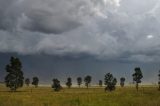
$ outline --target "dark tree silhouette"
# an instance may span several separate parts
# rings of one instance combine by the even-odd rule
[[[33,80],[32,85],[35,85],[33,86],[38,87],[39,80],[38,77],[33,77]]]
[[[80,85],[82,84],[82,78],[80,77],[77,78],[77,83],[80,89]]]
[[[105,80],[104,78],[105,82],[105,85],[107,85],[105,89],[105,92],[106,90],[111,91],[115,90],[115,86],[117,82],[116,77],[115,79],[111,73],[107,73],[105,76]]]
[[[8,74],[7,75],[5,78],[5,81],[6,87],[9,87],[11,91],[16,91],[16,89],[23,86],[23,81],[24,79],[22,70],[22,66],[21,62],[18,58],[14,57],[11,57],[10,59],[10,63],[7,65],[6,65],[5,69]]]
[[[122,77],[120,79],[120,83],[121,87],[124,87],[125,79],[126,78]]]
[[[67,78],[66,86],[69,88],[71,88],[72,84],[72,80],[69,76],[69,78]]]
[[[90,82],[91,84],[92,77],[88,75],[84,78],[85,85],[88,89]]]
[[[103,81],[101,80],[99,80],[99,86],[102,87],[103,83]]]
[[[141,71],[140,67],[136,67],[134,71],[136,72],[133,74],[132,73],[133,79],[133,81],[136,82],[136,88],[138,92],[139,83],[141,83],[141,79],[143,78],[143,75]]]
[[[52,87],[54,90],[55,91],[60,91],[62,88],[60,84],[60,81],[57,79],[53,79],[53,81],[52,79],[53,83]]]
[[[30,79],[28,78],[25,79],[25,83],[28,87],[30,83]]]
[[[159,83],[158,81],[159,88],[159,92],[160,90],[160,69],[159,71],[159,76],[158,74],[159,78]]]

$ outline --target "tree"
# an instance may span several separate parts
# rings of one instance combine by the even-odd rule
[[[60,81],[57,79],[53,79],[53,81],[52,79],[53,83],[52,87],[54,90],[55,91],[60,91],[62,88],[60,84]]]
[[[143,75],[141,71],[140,67],[136,67],[134,71],[136,72],[133,74],[132,73],[133,79],[133,80],[136,84],[136,88],[138,92],[139,83],[141,83],[141,79],[143,78]]]
[[[105,82],[105,85],[107,85],[105,89],[105,92],[106,90],[111,91],[115,90],[115,86],[117,83],[117,79],[113,77],[114,76],[110,73],[107,73],[105,76],[105,80],[104,78]]]
[[[33,80],[32,85],[35,85],[33,86],[38,87],[39,80],[38,77],[33,77]]]
[[[72,85],[72,80],[69,76],[69,78],[67,78],[66,87],[67,85],[69,89]]]
[[[25,83],[28,87],[30,83],[30,79],[28,78],[25,79]]]
[[[120,79],[120,83],[121,87],[124,87],[125,79],[126,78],[122,77]]]
[[[82,84],[82,78],[80,77],[77,78],[77,83],[80,89],[80,85]]]
[[[87,75],[84,79],[85,85],[88,89],[89,84],[90,84],[92,79],[91,76]]]
[[[103,83],[103,81],[101,80],[99,80],[99,86],[102,87]]]
[[[5,69],[8,74],[7,75],[5,78],[5,81],[6,87],[9,87],[11,91],[16,91],[16,89],[23,86],[23,81],[24,79],[22,69],[22,65],[21,61],[17,58],[15,57],[11,57],[10,59],[10,63],[7,65],[6,65]]]
[[[159,71],[159,76],[158,74],[159,78],[159,83],[158,81],[159,88],[159,92],[160,90],[160,69]]]

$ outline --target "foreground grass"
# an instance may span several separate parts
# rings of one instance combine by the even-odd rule
[[[20,89],[19,88],[17,92],[9,92],[9,90],[3,86],[0,86],[0,106],[160,106],[160,92],[154,87],[146,87],[140,88],[140,92],[136,92],[135,88],[131,87],[121,88],[117,88],[116,91],[112,92],[104,92],[104,89],[100,88],[92,88],[88,89],[84,88],[76,88],[68,89],[66,88],[59,92],[54,92],[51,88],[47,87],[31,88],[32,87],[27,88],[27,87]]]

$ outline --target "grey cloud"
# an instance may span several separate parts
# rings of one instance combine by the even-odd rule
[[[23,24],[24,26],[26,25],[27,28],[33,30],[35,29],[41,32],[41,31],[55,33],[55,34],[63,32],[69,31],[78,27],[85,23],[87,20],[96,14],[95,7],[96,9],[96,3],[95,5],[92,1],[86,0],[79,0],[75,1],[71,0],[70,1],[62,0],[58,1],[48,0],[46,2],[37,0],[30,0],[25,3],[26,4],[28,4],[26,8],[29,10],[25,15],[27,16],[30,21],[29,27],[28,28],[26,24]],[[31,9],[30,9],[27,7],[31,5],[32,5]],[[27,21],[26,23],[28,23]]]
[[[98,1],[92,0],[68,0],[70,1],[62,0],[20,0],[15,0],[11,2],[10,0],[2,1],[0,3],[0,13],[2,14],[0,18],[0,52],[17,52],[21,54],[30,54],[43,53],[57,55],[66,55],[71,54],[75,55],[82,54],[86,54],[94,56],[99,59],[123,59],[129,61],[150,61],[159,61],[160,59],[154,59],[159,57],[160,51],[159,47],[160,33],[159,29],[160,25],[159,13],[160,3],[158,0],[147,0],[149,1],[142,0],[140,4],[137,0],[110,0],[106,2],[102,0]],[[147,38],[148,35],[153,35],[153,38]],[[1,6],[2,5],[7,5],[8,8]],[[135,8],[137,5],[137,9]]]
[[[50,16],[50,14],[46,14],[46,12],[39,11],[39,13],[38,11],[32,15],[31,13],[29,20],[24,24],[23,25],[22,27],[25,29],[32,31],[36,31],[40,32],[49,33],[59,34],[73,29],[81,25],[81,23],[79,23],[74,20],[69,19],[69,17],[67,20],[67,17],[62,17],[64,16],[58,17]]]

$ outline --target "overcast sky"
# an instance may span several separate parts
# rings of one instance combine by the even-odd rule
[[[67,78],[67,75],[74,77],[78,76],[78,72],[82,77],[86,74],[93,74],[96,80],[103,79],[105,72],[112,72],[117,77],[124,76],[125,72],[127,78],[130,78],[131,71],[137,66],[141,66],[144,70],[146,77],[144,80],[150,82],[157,80],[156,75],[158,73],[160,60],[160,0],[0,0],[0,57],[1,57],[0,61],[1,79],[5,76],[4,69],[4,65],[11,55],[15,55],[22,58],[26,75],[31,76],[32,73],[39,73],[40,78],[45,81],[51,80],[51,77],[58,77],[63,73]],[[47,73],[44,77],[40,72],[51,73],[50,79],[47,79]]]

